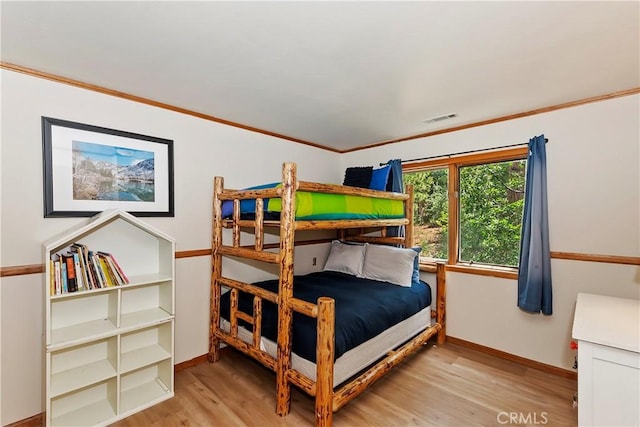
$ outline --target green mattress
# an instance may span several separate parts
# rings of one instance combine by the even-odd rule
[[[352,195],[297,191],[296,196],[296,220],[330,220],[353,219],[395,219],[404,217],[404,204],[402,200],[394,200]],[[276,198],[264,199],[265,219],[274,219],[278,217],[282,209],[281,198]],[[255,214],[255,200],[248,199],[240,201],[241,216]],[[233,211],[233,203],[230,199],[222,203],[222,218],[227,218],[231,216]],[[272,183],[249,188],[247,189],[261,189],[277,187],[280,183]]]

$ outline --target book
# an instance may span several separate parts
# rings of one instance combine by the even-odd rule
[[[55,291],[56,295],[60,295],[62,292],[62,277],[61,264],[59,259],[54,261],[55,277]]]
[[[110,256],[117,270],[120,274],[125,284],[129,284],[130,282],[129,278],[128,277],[117,261],[115,257],[111,254]]]
[[[90,255],[92,254],[88,249],[87,245],[79,245],[82,249],[85,258],[85,262],[87,269],[88,277],[91,283],[92,289],[100,289],[100,283],[95,270],[95,267],[93,263]]]
[[[51,258],[49,261],[49,289],[50,295],[55,295],[56,291],[55,286],[55,271],[54,262]]]
[[[63,259],[65,263],[66,267],[67,288],[68,292],[75,292],[78,290],[77,281],[77,275],[76,275],[74,259],[72,255],[62,255]]]
[[[107,286],[110,287],[117,286],[117,283],[114,278],[107,261],[104,255],[98,254],[97,255],[98,259],[106,280]]]
[[[58,295],[62,294],[62,274],[61,269],[60,258],[59,254],[51,254],[51,260],[53,263],[53,286],[54,290],[53,294]]]
[[[98,285],[99,288],[103,288],[106,287],[106,280],[102,272],[102,268],[100,266],[97,255],[93,251],[89,251],[89,257],[91,262],[97,279]]]
[[[116,278],[120,285],[128,284],[129,280],[128,278],[117,262],[113,254],[99,251],[98,253],[103,256],[104,256],[112,270]]]
[[[70,246],[72,253],[77,254],[80,272],[79,276],[80,276],[83,286],[84,290],[89,290],[94,288],[91,279],[89,269],[87,264],[83,246],[75,243]]]
[[[112,273],[113,277],[118,285],[122,285],[126,284],[124,280],[117,270],[114,263],[112,258],[110,256],[106,255],[104,256],[106,260],[111,273]]]
[[[60,263],[61,275],[61,293],[67,293],[68,291],[67,276],[67,268],[66,263],[61,255],[59,263]]]
[[[104,252],[98,251],[97,253],[104,270],[105,270],[109,280],[111,278],[111,282],[114,286],[120,284],[120,281],[116,273],[115,275],[113,264],[109,262],[109,257]]]
[[[77,251],[71,251],[71,255],[73,258],[75,271],[76,275],[77,289],[79,291],[83,291],[88,288],[86,285],[86,279],[84,275],[83,270],[81,267],[79,255]]]

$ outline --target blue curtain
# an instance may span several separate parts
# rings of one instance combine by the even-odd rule
[[[552,285],[550,251],[548,225],[548,214],[545,141],[544,134],[530,139],[529,144],[529,153],[527,161],[524,210],[521,237],[518,283],[518,305],[523,311],[552,315]]]
[[[390,175],[389,179],[391,183],[390,191],[397,192],[403,192],[404,190],[402,169],[401,160],[399,159],[393,159],[386,163],[391,166]],[[387,227],[387,236],[394,237],[405,237],[405,230],[404,226],[397,226],[395,227]]]

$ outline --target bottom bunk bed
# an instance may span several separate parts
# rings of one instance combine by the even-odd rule
[[[333,271],[322,271],[294,277],[294,297],[312,303],[322,296],[331,298],[335,301],[334,352],[334,387],[339,385],[413,337],[431,324],[431,288],[427,283],[419,281],[408,287],[404,287]],[[317,329],[316,319],[295,312],[292,324],[292,368],[315,381],[316,377],[316,365]],[[262,307],[260,349],[275,357],[277,348],[277,305],[266,301]],[[222,330],[231,334],[232,304],[232,292],[222,295],[220,307]],[[233,304],[238,312],[251,313],[253,309],[253,296],[243,292]],[[237,318],[237,336],[248,344],[252,343],[253,337],[250,324]],[[274,293],[277,289],[277,280],[270,280],[253,284]]]
[[[284,164],[282,185],[277,189],[237,191],[224,189],[222,177],[215,180],[209,362],[216,362],[220,356],[220,344],[225,343],[256,359],[276,373],[276,413],[286,415],[290,408],[290,385],[294,384],[315,398],[315,419],[318,426],[332,425],[332,414],[362,392],[391,369],[437,334],[439,343],[444,342],[444,265],[438,264],[436,274],[437,282],[436,303],[432,304],[430,287],[419,279],[417,250],[409,248],[412,242],[412,194],[401,195],[394,193],[359,191],[346,187],[297,181],[295,164]],[[296,190],[324,191],[403,200],[405,219],[360,220],[297,221],[295,215]],[[379,227],[387,225],[406,225],[406,237],[389,237],[383,227],[379,237],[369,233],[347,236],[360,244],[349,244],[333,241],[324,271],[293,277],[294,229],[339,229],[342,240],[348,239],[344,229],[356,227]],[[232,256],[279,264],[279,278],[251,284],[222,276],[222,256]],[[264,197],[281,197],[282,207],[278,221],[265,221],[262,210]],[[280,240],[277,253],[268,251],[269,245],[264,243],[264,230],[267,226],[280,228]],[[240,214],[240,200],[255,199],[255,218],[248,220]],[[248,246],[240,246],[240,229],[255,232],[255,242]],[[223,219],[221,206],[223,200],[233,200],[234,211],[230,219]],[[223,245],[223,227],[232,228],[233,245]],[[229,288],[230,292],[222,293],[222,286]]]

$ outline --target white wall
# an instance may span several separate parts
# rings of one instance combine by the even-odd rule
[[[639,96],[631,96],[443,135],[340,155],[330,152],[57,83],[1,69],[2,128],[1,133],[0,266],[42,264],[41,242],[86,220],[69,218],[43,219],[42,182],[41,115],[175,140],[175,218],[145,218],[152,225],[177,239],[177,251],[209,248],[212,180],[215,175],[224,176],[228,186],[236,188],[279,180],[281,161],[297,161],[301,179],[328,182],[340,182],[345,166],[369,165],[392,158],[405,159],[523,142],[542,132],[551,140],[548,146],[551,250],[558,251],[634,256],[640,256],[640,172]],[[639,267],[553,260],[554,316],[548,317],[526,314],[516,308],[516,285],[514,281],[453,273],[448,273],[448,335],[567,369],[573,363],[568,347],[576,292],[591,292],[639,299],[640,271]],[[0,369],[1,425],[29,417],[42,411],[42,364],[43,280],[40,274],[3,278],[0,287]],[[209,264],[207,257],[177,259],[176,362],[180,363],[207,352]],[[297,250],[298,273],[313,270],[309,260],[316,255],[320,266],[324,263],[325,250],[306,246]],[[229,266],[250,276],[264,273],[237,263]]]
[[[144,218],[151,225],[176,238],[177,251],[211,248],[211,210],[213,179],[216,175],[224,176],[226,185],[236,188],[280,180],[282,161],[297,161],[300,179],[333,183],[341,174],[338,154],[165,110],[9,71],[3,69],[0,75],[2,87],[1,174],[1,228],[0,265],[4,267],[42,263],[42,241],[83,223],[87,219],[67,218],[43,218],[41,115],[174,140],[175,218]],[[1,333],[0,388],[2,425],[26,418],[42,412],[42,372],[43,278],[39,275],[4,277],[0,287]],[[208,341],[208,301],[210,260],[206,257],[177,259],[176,264],[176,364],[207,353]],[[325,251],[321,248],[304,248],[305,256],[322,258]]]
[[[409,159],[526,142],[532,137],[543,133],[549,140],[547,147],[549,213],[551,251],[640,257],[640,96],[634,95],[465,130],[346,154],[341,157],[342,166],[375,165],[393,158]],[[574,359],[569,347],[576,295],[583,292],[640,299],[640,267],[634,266],[552,259],[553,288],[553,316],[527,314],[516,307],[517,281],[451,272],[447,274],[447,335],[555,366],[570,369]]]

